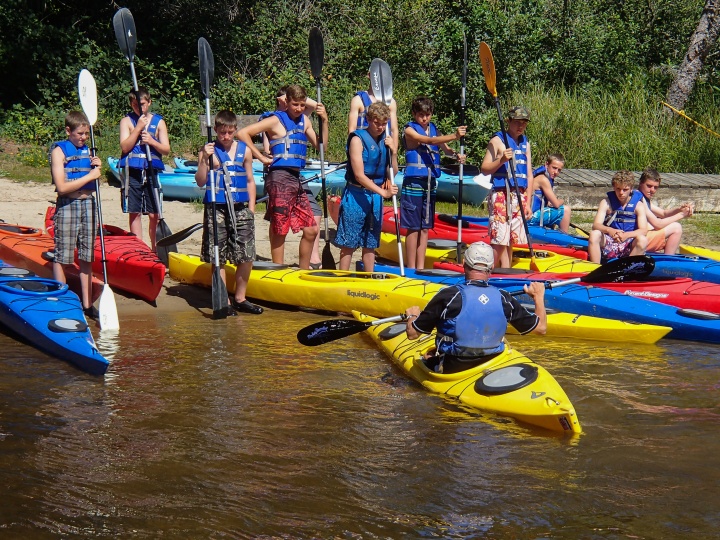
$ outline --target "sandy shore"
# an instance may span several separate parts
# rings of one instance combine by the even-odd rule
[[[0,177],[0,190],[6,194],[0,202],[0,218],[7,223],[13,223],[42,229],[44,225],[44,217],[47,207],[57,198],[51,183],[21,183]],[[168,276],[154,306],[144,301],[123,295],[120,291],[114,291],[119,315],[141,312],[149,310],[174,311],[194,306],[207,304],[207,312],[211,313],[211,297],[207,290],[191,286],[180,286]],[[202,211],[198,205],[176,201],[165,201],[163,207],[165,221],[173,233],[202,221]],[[120,203],[120,189],[107,183],[103,180],[100,193],[102,205],[104,223],[128,229],[128,216],[122,213]],[[270,258],[270,250],[268,238],[268,224],[263,218],[265,206],[259,205],[259,214],[256,218],[256,249],[259,257]],[[201,230],[177,245],[180,253],[199,254],[201,245]],[[285,257],[288,264],[297,263],[300,234],[288,234]],[[144,241],[148,242],[147,231],[147,218],[143,218]],[[339,255],[333,247],[337,261]]]

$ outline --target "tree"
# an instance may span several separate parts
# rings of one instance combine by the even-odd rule
[[[690,45],[673,81],[668,90],[666,99],[669,104],[679,109],[683,109],[693,89],[696,79],[700,72],[720,33],[720,0],[707,0],[696,29],[691,38]]]

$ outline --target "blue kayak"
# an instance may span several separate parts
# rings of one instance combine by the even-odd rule
[[[720,315],[688,309],[683,309],[642,298],[630,296],[614,291],[595,287],[573,284],[545,290],[545,303],[548,308],[559,311],[616,320],[671,327],[672,331],[665,337],[673,339],[720,343]],[[452,285],[465,278],[462,274],[444,270],[419,270],[405,269],[406,276],[443,284]],[[489,282],[493,285],[511,292],[519,292],[525,284],[529,284],[532,280],[508,278],[490,278]],[[375,263],[375,272],[399,273],[399,267],[390,265]],[[519,300],[533,302],[527,295],[521,294]]]
[[[659,253],[648,253],[655,261],[655,268],[650,277],[663,278],[687,277],[697,281],[705,281],[720,284],[720,262],[710,258],[693,255],[678,255]],[[550,244],[567,247],[572,247],[587,250],[588,244],[588,238],[573,235],[557,230],[531,225],[529,229],[532,242]],[[462,216],[469,222],[487,226],[489,218],[476,216]]]
[[[80,301],[77,295],[69,290],[67,285],[51,279],[37,277],[29,271],[10,266],[0,261],[0,323],[46,354],[68,362],[93,375],[103,375],[109,367],[109,362],[101,355],[96,346],[83,313]]]

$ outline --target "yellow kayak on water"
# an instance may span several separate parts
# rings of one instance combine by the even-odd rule
[[[248,283],[247,296],[258,300],[312,309],[347,313],[356,310],[378,317],[387,317],[395,315],[414,305],[423,308],[436,293],[446,285],[380,272],[373,273],[332,270],[304,270],[271,263],[256,262]],[[635,343],[655,343],[670,331],[668,327],[631,323],[588,316],[554,312],[548,314],[547,337],[578,338],[615,342],[620,340]],[[212,269],[210,263],[203,263],[198,256],[173,253],[169,253],[169,274],[175,281],[210,287],[212,282]],[[226,264],[227,288],[234,293],[235,265]]]
[[[382,351],[406,374],[430,391],[459,399],[462,403],[475,409],[513,418],[525,423],[562,433],[579,434],[582,430],[575,410],[567,395],[550,373],[508,344],[503,352],[483,364],[462,372],[446,375],[429,370],[423,361],[424,355],[435,346],[435,334],[424,336],[411,342],[403,330],[405,323],[395,328],[393,322],[370,327],[366,330]],[[371,322],[372,318],[353,310],[354,317],[363,322]]]
[[[536,271],[562,273],[573,272],[589,272],[598,268],[599,264],[544,250],[534,250],[536,268],[532,269]],[[432,268],[435,262],[456,262],[456,249],[455,242],[429,240],[424,261],[426,268]],[[380,245],[376,252],[378,256],[393,261],[398,262],[397,243],[395,234],[381,233]],[[531,269],[531,257],[527,248],[513,248],[513,256],[512,267],[519,269]],[[453,244],[453,247],[445,247],[446,244]]]

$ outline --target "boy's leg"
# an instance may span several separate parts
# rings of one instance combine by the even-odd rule
[[[418,246],[420,242],[420,230],[407,230],[405,241],[405,254],[406,258],[405,265],[408,269],[413,269],[417,268],[417,260]]]
[[[371,248],[362,248],[362,259],[365,272],[374,272],[375,254],[375,250]]]
[[[149,232],[150,246],[152,251],[156,251],[156,233],[159,220],[159,214],[149,214]]]
[[[419,235],[419,239],[417,247],[416,258],[416,264],[415,268],[422,269],[424,268],[426,251],[427,249],[429,234],[429,229],[421,229]]]
[[[559,225],[560,230],[565,233],[568,233],[570,225],[571,217],[571,209],[568,205],[563,205],[563,216],[561,221]]]
[[[143,239],[142,224],[142,217],[143,185],[142,176],[144,171],[137,169],[129,169],[127,206],[125,209],[129,216],[129,228],[130,232],[142,240]]]
[[[254,214],[246,207],[236,205],[234,211],[237,225],[237,229],[233,231],[228,219],[228,240],[229,244],[228,258],[236,264],[234,299],[231,303],[233,308],[237,311],[254,314],[262,314],[263,308],[248,301],[246,297],[247,287],[256,253],[255,244],[255,229]]]
[[[602,255],[602,249],[605,245],[605,235],[600,231],[591,229],[588,241],[588,261],[600,264]]]
[[[81,300],[83,309],[87,309],[92,307],[92,297],[91,293],[92,289],[92,262],[81,260],[79,260],[80,273],[79,273],[81,289]]]
[[[320,225],[323,217],[323,213],[320,207],[310,189],[306,187],[304,190],[310,204],[318,231],[320,230]],[[320,234],[318,233],[315,238],[310,259],[310,264],[316,266],[321,263],[321,259],[319,247],[320,238]],[[324,239],[327,241],[330,239]]]
[[[310,259],[315,241],[318,236],[318,228],[316,224],[308,227],[304,227],[302,230],[302,235],[299,244],[299,267],[302,269],[310,269]]]
[[[279,264],[284,264],[284,251],[286,234],[279,234],[274,232],[272,222],[271,222],[269,234],[269,238],[272,262]]]
[[[681,242],[682,234],[682,227],[677,221],[665,227],[666,242],[664,250],[664,253],[669,254],[676,254],[678,249]]]
[[[63,265],[57,262],[53,262],[53,279],[61,283],[66,283],[66,277],[64,271]]]
[[[646,235],[642,235],[635,238],[632,243],[632,250],[630,254],[631,256],[640,255],[644,255],[646,252],[647,244],[648,240]]]
[[[343,247],[340,249],[340,253],[339,270],[349,270],[351,265],[352,260],[352,256],[355,250],[355,249],[347,247]],[[366,268],[365,271],[369,271]]]

